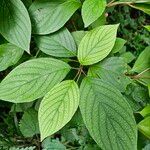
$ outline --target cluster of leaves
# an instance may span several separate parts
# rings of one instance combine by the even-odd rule
[[[118,31],[119,24],[107,25],[107,23],[112,22],[113,11],[115,12],[114,6],[119,5],[127,5],[124,9],[130,12],[128,7],[139,9],[150,15],[150,4],[149,0],[121,0],[117,1],[95,0],[87,0],[83,1],[77,0],[27,0],[2,0],[0,7],[0,72],[1,77],[0,90],[0,108],[5,111],[0,116],[1,123],[0,140],[0,147],[3,149],[17,150],[50,149],[63,150],[67,149],[92,150],[98,149],[107,150],[114,150],[126,149],[133,150],[140,149],[149,149],[150,127],[150,101],[149,97],[150,91],[150,52],[149,31],[149,26],[142,27],[143,40],[139,48],[141,52],[138,58],[128,49],[130,48],[137,51],[136,46],[130,39],[134,34],[126,36],[125,29],[126,24],[121,21],[116,22],[121,24]],[[133,21],[129,21],[130,26],[134,26]],[[139,138],[137,132],[137,125],[140,132]],[[140,142],[142,137],[145,142]],[[139,23],[144,23],[140,19]],[[119,36],[117,38],[117,29]]]

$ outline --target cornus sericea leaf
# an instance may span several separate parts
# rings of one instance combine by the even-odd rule
[[[80,104],[79,104],[83,119],[90,133],[90,134],[100,147],[104,150],[123,150],[121,149],[136,150],[137,148],[137,133],[136,122],[135,122],[132,110],[129,105],[117,89],[116,89],[112,86],[106,82],[102,81],[101,79],[97,79],[89,77],[86,77],[82,82],[80,90],[81,95],[80,100]]]
[[[77,46],[79,46],[80,43],[83,37],[86,35],[87,31],[80,30],[82,31],[75,31],[71,33],[74,39]]]
[[[58,131],[59,130],[70,121],[77,109],[79,104],[79,90],[77,84],[72,80],[66,80],[68,81],[64,81],[52,88],[45,96],[40,105],[39,112],[39,124],[41,135],[41,140],[42,140]]]
[[[61,30],[53,34],[52,34],[45,36],[37,36],[35,37],[38,48],[45,53],[49,55],[55,56],[58,57],[71,57],[76,56],[76,45],[74,40],[72,36],[69,31],[65,28]]]
[[[98,19],[103,13],[105,9],[106,5],[106,0],[85,0],[82,7],[82,15],[85,26],[86,27],[87,27],[92,23]]]
[[[148,116],[138,124],[138,128],[144,135],[150,139],[150,116]]]
[[[116,53],[120,51],[123,47],[126,42],[127,41],[121,38],[116,38],[115,44],[112,50],[112,53]]]
[[[78,52],[78,56],[79,62],[83,65],[90,65],[98,62],[105,58],[111,51],[114,46],[116,40],[117,28],[118,30],[118,25],[104,25],[106,26],[101,26],[94,29],[93,30],[88,32],[83,38],[80,44],[79,45]]]
[[[130,78],[126,76],[125,77],[125,72],[127,72],[127,65],[124,61],[123,58],[117,57],[110,57],[105,59],[101,62],[97,64],[90,67],[88,73],[89,76],[100,78],[104,80],[110,84],[115,87],[121,92],[125,92],[127,85],[131,83]]]
[[[38,0],[34,1],[29,10],[32,22],[33,28],[33,32],[37,34],[47,34],[52,33],[58,30],[62,27],[64,26],[64,25],[70,18],[74,13],[81,5],[77,0],[50,0]]]
[[[148,68],[150,68],[150,46],[146,47],[145,49],[140,55],[136,61],[132,69],[132,71],[140,73],[141,72]]]
[[[150,30],[150,25],[146,25],[148,26],[144,26],[149,32]]]
[[[30,60],[16,67],[13,71],[8,74],[0,84],[0,99],[11,102],[18,103],[29,102],[41,97],[42,97],[55,85],[63,80],[69,71],[70,70],[70,66],[64,62],[56,59],[50,58],[39,58],[31,60]]]
[[[29,52],[30,43],[31,35],[31,24],[30,20],[29,15],[24,5],[21,0],[2,0],[0,4],[0,32],[4,37],[7,40],[11,43]]]
[[[12,44],[8,43],[0,45],[0,71],[2,71],[8,68],[8,67],[13,65],[16,64],[23,54],[23,50],[20,48]]]

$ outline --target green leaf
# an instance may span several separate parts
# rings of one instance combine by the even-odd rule
[[[0,45],[0,71],[6,70],[9,66],[11,66],[17,63],[20,58],[21,58],[23,54],[23,50],[20,48],[15,46],[15,45],[8,43]]]
[[[38,48],[45,53],[49,55],[55,56],[58,57],[71,57],[76,56],[76,45],[74,40],[72,36],[69,31],[65,28],[66,29],[63,29],[53,34],[52,34],[45,36],[37,36],[35,37]]]
[[[150,97],[150,83],[148,86],[149,94]]]
[[[150,68],[150,46],[146,47],[145,49],[140,55],[136,61],[132,69],[132,71],[140,73],[141,72],[148,68]]]
[[[135,122],[132,110],[129,105],[117,89],[116,89],[112,86],[106,82],[101,81],[103,80],[86,77],[83,81],[80,88],[81,98],[80,104],[79,104],[83,119],[88,129],[90,134],[99,146],[104,150],[119,150],[124,149],[133,150],[137,150],[137,133],[136,122]]]
[[[16,112],[14,113],[19,112],[23,112],[32,107],[33,106],[33,102],[28,102],[30,103],[23,103],[13,104],[11,108],[11,111],[9,112]]]
[[[52,87],[62,81],[70,70],[70,66],[64,62],[56,59],[50,58],[38,58],[36,59],[30,60],[18,66],[6,76],[4,80],[0,83],[0,99],[16,103],[30,102],[44,96]]]
[[[42,146],[43,150],[66,150],[65,146],[59,141],[57,140],[51,140],[49,136],[48,138],[47,138],[42,142]]]
[[[30,44],[31,34],[31,24],[30,20],[29,15],[24,5],[21,0],[2,0],[0,4],[0,32],[6,39],[7,40],[11,43],[25,50],[29,53]]]
[[[148,26],[144,26],[149,32],[150,30],[150,25],[146,25]]]
[[[115,87],[122,92],[125,92],[127,85],[131,82],[129,78],[124,75],[127,70],[127,66],[125,62],[124,62],[122,58],[116,57],[111,57],[107,59],[103,59],[105,60],[97,64],[90,67],[89,70],[88,75],[93,77],[102,78],[100,79],[104,80],[110,84]]]
[[[133,111],[137,113],[137,111],[141,110],[143,107],[144,106],[150,103],[150,101],[147,89],[144,87],[140,85],[135,83],[136,82],[132,82],[132,83],[128,85],[126,90],[124,94],[124,96],[129,103],[130,105],[133,109]]]
[[[80,31],[76,31],[72,32],[72,35],[74,39],[77,46],[78,47],[81,41],[86,34],[87,32],[82,30]]]
[[[150,116],[147,117],[138,124],[138,127],[141,132],[147,137],[150,138]]]
[[[115,44],[112,50],[112,53],[116,53],[120,51],[122,49],[126,42],[127,41],[121,38],[116,38]]]
[[[107,17],[105,12],[103,12],[103,14],[95,21],[91,24],[92,29],[94,29],[95,28],[106,24],[106,19]]]
[[[149,0],[119,0],[119,2],[127,2],[140,3],[149,3]]]
[[[132,88],[132,93],[131,94],[134,100],[142,104],[143,103],[149,103],[150,102],[150,98],[149,97],[147,88],[140,86],[135,86],[133,90]]]
[[[130,52],[126,52],[120,55],[124,60],[126,63],[129,63],[133,61],[136,57]]]
[[[99,18],[103,13],[105,9],[106,5],[106,0],[85,0],[82,7],[82,15],[85,26],[86,27],[87,27]]]
[[[24,137],[33,137],[35,134],[39,134],[39,130],[38,117],[38,112],[33,109],[28,109],[28,110],[24,112],[23,116],[20,122],[20,130]]]
[[[140,110],[140,114],[144,117],[147,117],[145,116],[150,115],[150,105],[147,105],[141,112]]]
[[[141,150],[149,150],[150,148],[150,144],[148,144]]]
[[[77,109],[79,104],[79,90],[77,84],[72,80],[68,80],[58,84],[48,92],[40,104],[39,113],[39,123],[41,135],[41,140],[42,140],[58,131],[70,121]]]
[[[10,150],[35,150],[37,148],[35,146],[32,146],[28,147],[22,148],[12,147],[8,149]]]
[[[134,8],[142,11],[148,14],[149,16],[150,14],[150,2],[146,3],[138,3],[133,5],[129,5]]]
[[[104,25],[106,26],[101,26],[94,29],[88,32],[83,38],[79,46],[78,51],[78,56],[79,62],[83,65],[90,65],[98,62],[105,58],[111,51],[115,43],[117,31],[118,25]]]
[[[38,34],[47,34],[52,33],[58,30],[62,27],[64,26],[64,25],[70,18],[74,13],[81,5],[77,0],[50,0],[35,0],[29,9],[30,14],[32,22],[33,29],[33,33]]]

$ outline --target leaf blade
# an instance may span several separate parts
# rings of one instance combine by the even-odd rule
[[[61,30],[53,34],[52,34],[45,36],[36,36],[35,38],[38,48],[45,53],[52,56],[61,57],[71,57],[76,56],[76,47],[75,42],[72,36],[69,31],[65,28]]]
[[[74,0],[66,0],[68,1],[60,0],[56,1],[52,0],[53,1],[45,0],[36,0],[31,6],[29,9],[30,14],[32,22],[33,28],[33,33],[37,34],[41,34],[41,35],[45,34],[49,34],[54,32],[58,30],[62,27],[64,26],[64,25],[70,18],[74,13],[81,5],[78,1]]]
[[[8,68],[8,67],[13,65],[16,64],[23,54],[23,50],[20,48],[15,46],[15,45],[8,43],[0,45],[0,71],[2,71]]]
[[[28,12],[25,7],[21,0],[17,0],[19,1],[13,0],[2,0],[1,4],[0,5],[0,33],[11,43],[23,49],[29,53],[30,44],[31,34],[31,24]]]
[[[36,59],[30,60],[18,66],[4,78],[0,84],[0,98],[3,100],[12,102],[17,103],[29,102],[39,98],[45,95],[53,86],[62,81],[70,70],[70,66],[64,62],[56,59],[50,58],[38,58]]]
[[[21,132],[24,136],[25,137],[31,137],[35,135],[35,134],[39,134],[39,130],[38,119],[38,115],[37,111],[33,110],[35,109],[29,108],[31,109],[26,110],[23,115],[21,119],[19,128]]]
[[[82,7],[82,15],[85,26],[86,27],[87,27],[99,18],[103,13],[105,9],[106,5],[106,0],[85,0]]]
[[[129,105],[125,100],[120,93],[120,92],[110,85],[98,79],[88,77],[83,80],[80,90],[81,96],[81,100],[79,105],[83,119],[90,133],[93,138],[102,149],[107,150],[112,150],[112,149],[116,150],[125,149],[127,149],[125,148],[137,150],[137,133],[136,124],[133,115],[133,113]]]
[[[46,137],[51,135],[58,131],[59,130],[66,124],[69,122],[74,114],[78,107],[79,101],[79,90],[77,84],[72,80],[66,80],[68,81],[64,81],[57,85],[49,91],[42,101],[39,110],[39,123],[41,135],[41,140],[45,139]],[[50,109],[47,108],[52,108]],[[49,121],[49,125],[48,123]]]
[[[98,62],[105,58],[111,51],[115,43],[117,31],[118,25],[104,25],[106,26],[102,26],[95,28],[95,29],[88,32],[83,38],[80,44],[79,43],[78,54],[78,58],[79,62],[83,65],[90,65]]]

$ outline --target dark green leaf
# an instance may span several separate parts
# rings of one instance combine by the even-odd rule
[[[53,34],[52,34],[45,36],[36,36],[36,42],[39,49],[45,53],[49,55],[55,56],[58,57],[71,57],[76,56],[76,46],[74,40],[69,31],[65,28],[66,29],[63,29]]]
[[[11,43],[19,47],[28,52],[29,52],[31,35],[31,24],[30,20],[29,15],[24,5],[21,0],[2,0],[0,4],[0,33]]]
[[[24,112],[23,116],[20,122],[20,130],[24,137],[31,137],[35,135],[35,134],[39,134],[39,130],[38,117],[38,112],[33,109],[28,109],[28,110]]]
[[[89,75],[91,76],[100,78],[104,80],[110,84],[115,87],[122,92],[125,92],[127,85],[131,82],[129,78],[126,75],[125,77],[125,73],[127,70],[127,66],[125,62],[124,62],[122,58],[116,57],[111,57],[107,59],[106,59],[103,61],[97,64],[90,67],[88,74]]]
[[[64,25],[70,18],[74,13],[81,5],[77,0],[50,0],[35,0],[29,9],[30,14],[32,22],[33,29],[33,33],[40,34],[47,34],[52,33],[58,30],[62,27],[64,26]]]
[[[0,45],[0,71],[2,71],[8,68],[8,67],[13,65],[16,64],[23,54],[23,50],[20,48],[19,48],[12,44],[8,43],[6,44],[4,44]]]
[[[81,85],[80,93],[81,93],[80,107],[83,119],[90,133],[90,134],[100,147],[104,150],[115,150],[128,149],[137,150],[137,133],[136,122],[135,122],[132,110],[129,105],[120,93],[119,91],[105,82],[104,82],[99,79],[89,78],[89,77],[85,79],[84,79]]]

